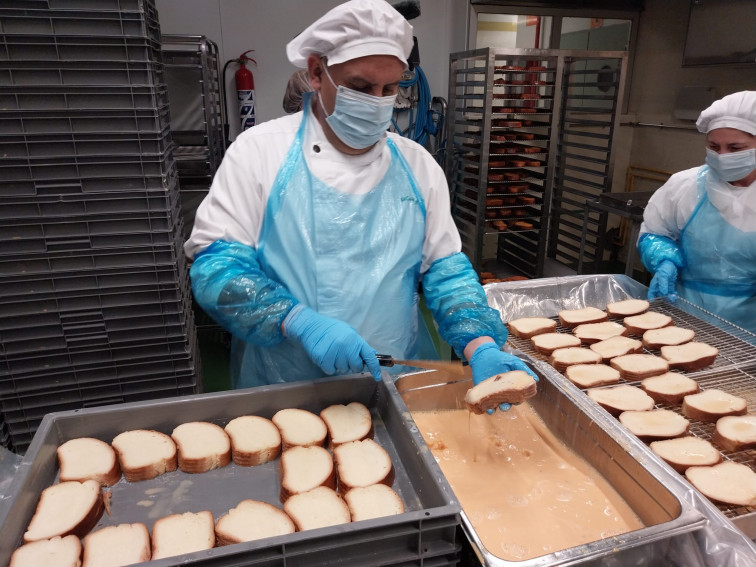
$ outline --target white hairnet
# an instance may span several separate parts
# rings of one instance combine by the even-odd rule
[[[719,128],[732,128],[746,132],[752,135],[756,135],[756,91],[743,91],[728,95],[716,101],[701,113],[696,123],[699,132],[706,133]]]
[[[292,64],[298,67],[306,67],[309,54],[317,54],[327,57],[329,64],[334,65],[357,58],[372,55],[393,55],[406,64],[413,45],[413,32],[412,27],[403,16],[384,0],[351,0],[334,8],[312,24],[287,45],[287,55]]]

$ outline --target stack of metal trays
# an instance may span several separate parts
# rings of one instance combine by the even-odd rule
[[[194,393],[201,390],[188,274],[182,250],[183,239],[177,168],[172,153],[167,94],[160,48],[160,30],[154,0],[8,0],[0,3],[0,214],[0,417],[0,444],[22,454],[46,412]]]

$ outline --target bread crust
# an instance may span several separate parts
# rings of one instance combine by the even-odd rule
[[[181,471],[193,474],[203,473],[216,468],[223,468],[231,462],[231,442],[225,431],[218,425],[208,422],[186,422],[176,427],[171,436],[176,445],[178,456],[178,466]],[[190,456],[197,441],[196,434],[200,431],[207,432],[216,439],[212,440],[217,443],[212,452],[208,451],[199,456]]]
[[[72,534],[82,539],[96,524],[102,515],[104,508],[102,494],[98,482],[93,480],[87,480],[83,482],[69,481],[52,485],[42,491],[35,513],[24,535],[24,542],[27,543],[57,536],[65,537]],[[53,492],[59,490],[62,485],[70,483],[86,485],[93,492],[96,485],[97,490],[90,507],[77,522],[54,533],[39,529],[37,525],[52,513],[47,500],[54,499]]]
[[[247,499],[241,502],[218,520],[215,527],[216,546],[223,546],[270,537],[292,533],[296,530],[295,524],[287,514],[275,506],[265,502]],[[247,537],[237,536],[240,521],[245,523],[249,522],[249,527],[241,529]],[[240,516],[236,517],[235,514],[245,513],[256,515],[255,519],[251,521]],[[275,527],[271,522],[270,515],[275,515]],[[260,526],[266,526],[262,534],[258,531]]]
[[[341,496],[332,489],[325,487],[319,487],[310,491],[297,494],[284,503],[284,511],[294,522],[298,531],[347,523],[351,521],[351,516],[348,506]],[[316,518],[305,510],[311,500],[319,506],[320,517]],[[332,516],[329,520],[323,520],[322,515],[324,500],[328,506]]]
[[[176,470],[178,465],[176,444],[171,437],[161,432],[153,430],[130,430],[120,434],[113,439],[112,445],[118,457],[120,467],[127,482],[135,482],[152,479],[162,474]],[[141,435],[153,436],[161,442],[167,453],[166,455],[158,455],[150,456],[152,462],[142,463],[135,465],[131,462],[138,456],[132,453],[132,445],[125,440],[132,439],[139,442]]]
[[[514,336],[525,339],[529,339],[534,336],[545,333],[554,332],[557,326],[557,322],[548,318],[540,317],[524,317],[510,321],[507,326],[509,330]],[[537,325],[529,329],[525,328],[531,325]]]
[[[712,466],[696,466],[690,467],[685,471],[685,475],[689,482],[708,498],[716,502],[742,506],[756,506],[756,474],[746,465],[730,461],[724,461]]]
[[[537,391],[537,382],[527,373],[523,371],[511,371],[495,375],[481,382],[467,391],[464,401],[468,410],[475,414],[481,414],[496,408],[503,403],[520,403],[536,395]]]
[[[395,473],[392,461],[387,451],[372,439],[367,439],[343,444],[334,448],[334,459],[338,482],[338,491],[343,494],[355,487],[362,487],[374,484],[384,484],[389,486],[393,484]],[[352,471],[354,457],[359,457],[360,461],[357,465],[362,465],[369,460],[374,461],[383,461],[375,464],[382,465],[382,472],[365,477]]]
[[[207,530],[204,543],[196,537],[192,537],[189,544],[183,550],[178,553],[182,554],[214,548],[215,542],[214,520],[211,511],[204,510],[199,512],[194,513],[188,512],[183,514],[179,513],[166,516],[160,518],[154,522],[152,530],[152,559],[158,559],[177,555],[169,548],[173,547],[170,543],[162,540],[167,537],[163,532],[170,529],[170,524],[177,522],[180,524],[185,521],[187,517],[197,517]]]
[[[743,415],[741,416],[724,416],[717,420],[715,429],[712,435],[712,441],[717,445],[725,450],[733,452],[752,448],[756,447],[756,416],[752,415]]]
[[[618,323],[610,321],[604,321],[599,323],[589,323],[577,325],[573,329],[574,335],[580,339],[582,343],[589,345],[617,336],[622,336],[627,333],[627,329],[622,325]]]
[[[297,408],[287,408],[279,411],[272,417],[272,421],[278,428],[280,432],[282,440],[282,452],[296,446],[324,446],[326,441],[327,433],[327,426],[319,416],[309,411]],[[293,430],[292,425],[293,422],[301,423],[303,421],[307,422],[306,433],[301,440],[300,437],[301,433],[299,429]]]
[[[283,452],[279,464],[279,473],[280,487],[279,498],[282,503],[286,502],[292,495],[311,490],[319,486],[323,486],[336,490],[336,468],[330,453],[325,448],[318,446],[312,446],[308,447],[298,446]],[[326,463],[330,463],[330,467],[326,470],[320,471],[321,475],[313,480],[313,481],[305,490],[298,490],[292,487],[292,478],[297,472],[301,472],[296,465],[303,466],[302,460],[302,456],[308,454],[304,452],[319,454],[315,457]],[[324,459],[327,455],[328,459]]]
[[[73,535],[63,537],[57,536],[53,538],[27,543],[19,547],[12,553],[8,567],[27,567],[31,565],[43,567],[43,558],[48,559],[51,553],[55,553],[56,560],[61,560],[66,557],[69,561],[67,567],[80,567],[81,545],[79,538]]]
[[[642,350],[642,342],[622,335],[595,342],[588,347],[602,356],[602,362],[607,363],[613,358],[624,355],[640,353]]]
[[[714,422],[723,417],[728,416],[745,415],[747,412],[747,404],[745,399],[717,389],[708,389],[696,394],[692,394],[684,397],[682,405],[682,414],[690,419],[706,422]],[[704,406],[712,400],[718,400],[723,401],[716,404],[716,408],[712,407],[708,408]]]
[[[348,505],[352,521],[357,521],[374,518],[403,513],[405,508],[400,496],[389,486],[382,484],[365,487],[359,487],[351,490],[345,494],[344,499]],[[369,502],[373,499],[378,499],[380,502],[380,509],[376,510]]]
[[[563,310],[558,313],[558,317],[561,325],[568,328],[573,328],[581,324],[604,322],[608,319],[607,313],[596,308],[590,307],[580,309],[569,309]]]
[[[621,424],[637,437],[645,442],[680,437],[688,433],[690,424],[688,420],[674,411],[666,409],[653,409],[649,410],[635,410],[625,411],[619,414],[618,418]]]
[[[649,330],[662,328],[673,324],[672,318],[666,315],[651,311],[648,311],[642,314],[623,318],[623,323],[628,330],[628,334],[642,336],[645,332]]]
[[[137,550],[137,554],[123,559],[128,561],[126,564],[149,561],[151,558],[151,540],[148,529],[143,523],[138,522],[133,524],[124,524],[108,526],[88,534],[84,539],[83,556],[82,567],[100,567],[102,559],[103,550],[94,551],[93,547],[97,545],[101,545],[105,546],[105,553],[110,552],[116,552],[121,548],[122,540],[115,543],[112,549],[107,548],[109,543],[106,539],[108,534],[120,529],[124,526],[131,528],[134,538],[128,546],[129,551]]]
[[[610,365],[619,371],[624,379],[630,381],[639,380],[663,374],[669,371],[669,364],[662,358],[654,355],[646,354],[630,354],[612,358],[610,361]]]
[[[694,330],[680,328],[672,325],[658,329],[652,329],[644,332],[642,338],[643,346],[648,349],[659,349],[664,346],[677,346],[689,342],[694,338],[695,334]]]
[[[231,442],[231,453],[233,462],[240,466],[251,467],[275,460],[280,455],[282,444],[279,430],[271,420],[258,416],[239,416],[228,423],[224,429]],[[266,443],[259,442],[265,434],[271,437],[270,442]],[[251,442],[255,446],[250,450],[246,445]]]
[[[580,339],[569,333],[544,333],[533,336],[530,340],[533,347],[537,352],[548,356],[555,350],[559,348],[575,347],[579,347],[581,343]]]
[[[648,310],[650,306],[649,302],[645,300],[635,299],[628,299],[609,303],[608,303],[605,310],[610,317],[623,317],[641,314]]]
[[[719,352],[717,348],[711,346],[705,343],[697,342],[689,342],[682,345],[672,346],[662,346],[660,350],[662,358],[668,361],[670,367],[677,368],[689,372],[700,370],[713,364]],[[689,353],[688,358],[681,358],[681,353]]]
[[[668,439],[656,441],[650,443],[650,449],[671,466],[679,473],[683,473],[692,466],[711,466],[721,462],[722,456],[711,443],[704,439],[694,437],[686,436],[673,439]],[[686,455],[684,449],[681,455],[673,454],[679,444],[680,447],[695,447],[695,456],[693,457]]]
[[[365,405],[358,402],[352,402],[348,404],[335,404],[327,407],[319,413],[328,430],[328,445],[330,449],[347,442],[356,441],[374,437],[374,428],[370,411]],[[340,430],[340,426],[344,419],[349,421],[350,430],[345,432]]]
[[[89,479],[95,480],[105,486],[111,486],[119,481],[121,477],[121,470],[115,450],[107,442],[94,438],[75,438],[64,443],[57,448],[57,455],[60,469],[59,482],[74,480],[81,482]],[[78,466],[86,455],[95,451],[104,458],[98,464],[89,470],[85,471]]]
[[[612,386],[605,388],[595,388],[587,391],[588,396],[611,414],[616,417],[625,411],[644,411],[653,409],[654,405],[653,399],[639,388],[635,386],[622,384],[617,386]]]
[[[664,374],[644,379],[640,384],[641,388],[657,402],[673,405],[677,405],[681,403],[685,396],[699,392],[699,386],[697,382],[681,374],[668,372]]]

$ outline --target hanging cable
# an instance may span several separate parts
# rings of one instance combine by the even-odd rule
[[[408,109],[396,109],[392,122],[397,133],[405,137],[409,137],[421,145],[425,145],[428,135],[436,135],[437,131],[436,126],[437,122],[434,118],[434,112],[431,108],[431,97],[430,88],[425,75],[420,66],[416,65],[414,69],[414,77],[399,83],[400,88],[409,88],[416,93],[417,98],[416,102],[411,102]],[[397,113],[408,112],[409,117],[407,128],[403,131],[396,119]]]

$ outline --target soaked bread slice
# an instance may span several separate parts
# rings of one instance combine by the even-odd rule
[[[388,452],[372,439],[365,439],[361,441],[354,441],[339,445],[333,449],[333,457],[336,464],[338,479],[338,488],[340,493],[346,493],[352,488],[369,486],[376,484],[384,484],[391,486],[394,479],[394,469]]]
[[[68,441],[59,446],[57,450],[57,456],[60,469],[59,478],[60,482],[73,480],[82,481],[90,479],[95,480],[105,486],[111,486],[121,479],[121,471],[115,451],[108,443],[95,438],[76,438]]]
[[[705,422],[715,422],[722,417],[733,415],[745,415],[747,412],[747,403],[744,398],[732,395],[719,389],[708,389],[699,393],[689,395],[684,397],[682,405],[682,414],[689,418]]]
[[[153,560],[185,554],[210,549],[215,546],[214,520],[211,511],[203,511],[195,513],[189,512],[181,514],[174,514],[160,518],[153,523],[152,534],[152,556]]]
[[[213,469],[225,467],[231,460],[231,442],[225,431],[218,425],[207,422],[187,422],[176,427],[171,434],[177,448],[179,469],[188,473],[202,473]]]
[[[282,439],[282,450],[285,451],[294,446],[324,446],[327,434],[327,427],[324,421],[317,415],[306,410],[295,408],[287,408],[279,411],[272,417],[272,421],[279,429]]]
[[[657,329],[647,330],[642,337],[643,346],[649,349],[658,349],[664,346],[672,346],[684,344],[692,340],[696,334],[694,330],[681,328],[673,325]]]
[[[581,345],[581,340],[572,334],[566,333],[543,333],[535,336],[531,338],[531,342],[535,350],[540,353],[545,355],[549,355],[555,350],[559,348],[578,347]]]
[[[99,482],[92,480],[87,480],[83,482],[69,481],[54,484],[43,490],[41,494],[34,514],[23,537],[25,543],[47,539],[59,536],[64,537],[72,534],[81,537],[87,534],[94,526],[101,516],[104,508]]]
[[[685,396],[699,392],[699,385],[695,380],[676,372],[669,372],[656,376],[642,380],[640,387],[657,402],[675,405],[680,404]]]
[[[672,318],[667,315],[650,311],[640,315],[632,316],[624,318],[623,323],[628,330],[628,334],[642,336],[647,330],[657,329],[672,325]]]
[[[105,565],[128,565],[138,563],[151,560],[151,540],[147,527],[141,523],[108,526],[92,532],[84,538],[84,550],[82,567],[101,567]]]
[[[513,320],[508,323],[508,329],[514,336],[527,339],[540,334],[553,332],[557,326],[557,322],[551,319],[540,317],[526,317]]]
[[[80,567],[81,545],[79,538],[73,535],[63,537],[57,536],[50,539],[45,539],[25,544],[15,550],[10,558],[9,567]]]
[[[468,410],[475,414],[481,414],[490,409],[495,409],[503,403],[519,403],[537,394],[537,382],[526,371],[516,370],[495,375],[481,382],[467,391],[464,400]]]
[[[720,452],[708,441],[704,439],[690,436],[651,442],[650,449],[680,473],[684,473],[690,466],[710,466],[719,463],[722,459]]]
[[[603,388],[595,388],[587,391],[588,396],[614,416],[617,416],[623,412],[628,411],[647,411],[654,408],[654,400],[639,388],[624,384]]]
[[[302,531],[347,523],[351,521],[349,508],[342,498],[332,489],[325,487],[319,487],[309,491],[294,495],[284,503],[284,511],[294,522],[298,531]]]
[[[254,466],[274,460],[280,455],[282,442],[279,430],[271,420],[259,416],[245,415],[231,420],[224,429],[231,442],[232,459],[238,466]]]
[[[373,426],[370,411],[366,406],[358,402],[352,402],[346,405],[338,404],[327,407],[319,413],[328,430],[329,447],[334,447],[341,444],[373,437]]]
[[[218,520],[215,527],[216,541],[218,546],[228,545],[294,533],[296,529],[294,523],[287,514],[269,503],[248,499],[241,502]]]
[[[561,325],[565,327],[572,328],[581,324],[602,322],[608,319],[607,313],[594,307],[587,307],[580,309],[568,309],[559,311],[558,316]]]
[[[640,439],[645,441],[680,437],[687,434],[689,430],[689,420],[675,412],[667,409],[638,410],[624,411],[619,416],[619,422]]]
[[[640,299],[629,299],[610,303],[607,304],[606,309],[607,314],[611,317],[624,317],[636,315],[643,313],[649,309],[650,305],[648,301]]]
[[[177,451],[175,443],[169,435],[153,430],[129,430],[118,435],[112,440],[112,445],[118,456],[120,466],[127,481],[134,482],[152,479],[162,474],[176,470],[177,466]]]
[[[564,372],[565,377],[577,386],[581,388],[586,388],[614,384],[618,383],[620,379],[620,373],[615,369],[603,364],[575,364],[567,367]]]
[[[319,486],[325,486],[335,489],[336,485],[335,469],[333,459],[330,452],[321,446],[295,446],[281,454],[279,473],[281,485],[280,492],[280,499],[282,503],[295,494],[308,491]]]
[[[404,513],[404,505],[398,494],[389,486],[382,484],[376,484],[371,486],[354,488],[347,492],[344,498],[349,508],[352,521],[358,521],[400,514]]]
[[[627,329],[622,325],[618,323],[610,321],[603,321],[605,322],[583,324],[576,326],[573,330],[574,335],[580,339],[585,344],[591,344],[599,342],[612,337],[621,336],[627,333]]]
[[[690,342],[685,344],[676,346],[663,346],[660,351],[662,357],[668,361],[671,367],[680,369],[690,372],[702,369],[713,364],[719,352],[717,348],[702,342]]]
[[[691,484],[709,499],[720,503],[742,506],[756,506],[756,472],[746,465],[730,461],[724,461],[712,466],[697,466],[688,468],[685,472],[685,476]]]
[[[669,364],[662,358],[654,355],[646,354],[629,354],[610,359],[610,365],[618,370],[624,379],[630,381],[641,380],[646,378],[663,374],[669,371]]]
[[[602,361],[607,363],[613,358],[624,355],[638,353],[642,350],[642,345],[641,341],[624,336],[614,336],[612,337],[592,344],[588,347],[602,356]]]
[[[715,430],[712,436],[712,440],[719,446],[728,451],[738,451],[751,448],[756,447],[756,416],[752,415],[743,415],[741,416],[725,416],[717,420]]]
[[[567,367],[574,364],[597,364],[601,363],[602,359],[601,355],[589,349],[580,347],[568,347],[554,350],[549,358],[549,364],[555,368],[558,372],[564,372]]]

